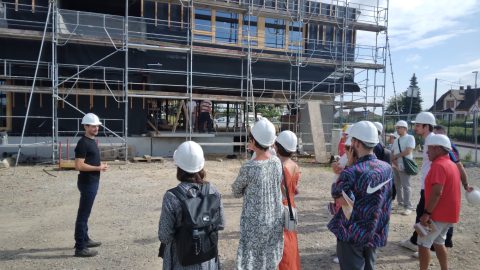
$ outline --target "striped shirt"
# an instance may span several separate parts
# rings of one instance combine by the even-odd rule
[[[336,182],[332,186],[331,194],[335,198],[342,197],[342,190],[354,201],[353,210],[351,217],[348,221],[341,210],[337,212],[328,225],[329,230],[336,236],[339,241],[350,243],[356,246],[373,248],[385,246],[387,241],[390,215],[391,211],[393,178],[391,166],[385,162],[378,160],[373,154],[362,157],[353,165],[344,169]]]

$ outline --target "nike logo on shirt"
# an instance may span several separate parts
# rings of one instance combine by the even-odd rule
[[[385,185],[393,179],[391,178],[388,179],[388,180],[374,187],[372,187],[369,185],[368,184],[367,190],[367,194],[371,194],[379,190]]]

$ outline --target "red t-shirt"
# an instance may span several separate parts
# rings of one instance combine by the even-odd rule
[[[338,150],[339,156],[342,156],[345,152],[345,147],[346,139],[343,137],[342,137],[339,142],[338,146]]]
[[[431,216],[432,220],[439,222],[452,223],[456,223],[459,221],[461,201],[461,183],[459,170],[455,164],[450,159],[448,155],[444,155],[436,158],[432,163],[429,172],[426,177],[425,184],[425,205],[427,205],[433,185],[438,184],[444,186],[438,203],[433,211]]]

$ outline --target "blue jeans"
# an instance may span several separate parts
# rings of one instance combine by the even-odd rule
[[[88,231],[88,221],[94,202],[97,192],[99,184],[98,180],[96,181],[84,181],[78,180],[77,185],[80,192],[80,199],[75,226],[75,236],[74,234],[75,242],[75,248],[79,250],[86,248],[87,242],[89,240]]]

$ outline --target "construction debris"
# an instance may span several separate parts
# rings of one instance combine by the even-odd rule
[[[10,166],[9,162],[5,159],[3,159],[0,164],[0,169],[8,169]]]
[[[164,162],[164,158],[162,157],[153,157],[149,155],[145,155],[142,157],[134,157],[133,160],[135,162],[146,162],[148,163],[153,162],[158,162],[162,163]]]

